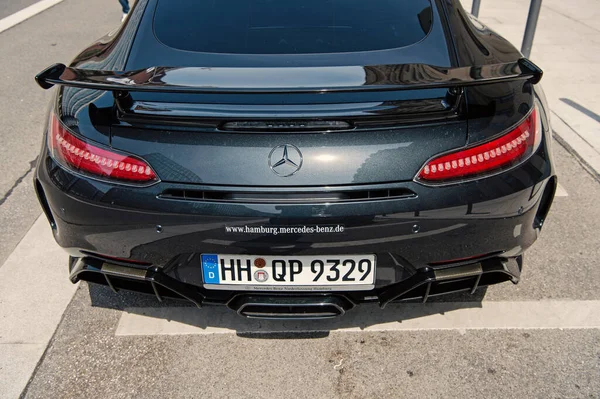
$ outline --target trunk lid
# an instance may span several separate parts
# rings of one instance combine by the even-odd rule
[[[199,95],[134,93],[129,107],[118,112],[119,122],[111,127],[111,144],[114,148],[139,155],[149,162],[163,181],[182,183],[199,183],[215,185],[256,186],[319,186],[380,183],[412,180],[420,168],[432,155],[465,145],[467,138],[467,123],[461,116],[461,96],[450,96],[445,88],[403,91],[317,94],[312,93],[236,95],[230,94]]]

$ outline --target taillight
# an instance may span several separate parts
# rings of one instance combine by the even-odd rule
[[[541,123],[538,111],[536,107],[516,128],[496,139],[473,147],[442,155],[427,162],[418,174],[417,179],[422,181],[437,182],[460,180],[480,175],[488,174],[509,168],[521,162],[532,154],[537,148],[541,140]]]
[[[124,155],[103,149],[90,144],[76,137],[60,122],[56,116],[52,115],[48,134],[50,151],[54,159],[65,167],[76,171],[110,180],[144,183],[157,180],[157,176],[149,165],[141,159],[128,155]]]

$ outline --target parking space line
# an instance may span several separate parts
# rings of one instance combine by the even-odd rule
[[[568,194],[566,190],[559,184],[558,184],[555,195],[555,197],[568,197]]]
[[[221,334],[242,333],[274,333],[334,331],[346,332],[363,331],[478,330],[539,329],[600,329],[600,300],[588,301],[534,301],[500,302],[488,301],[478,302],[414,304],[393,304],[384,310],[376,309],[376,305],[365,305],[349,312],[341,318],[309,321],[279,321],[244,319],[228,309],[211,307],[203,309],[187,307],[127,308],[123,313],[115,332],[116,336],[169,335]]]
[[[51,7],[65,0],[42,0],[0,20],[0,33],[26,20]]]

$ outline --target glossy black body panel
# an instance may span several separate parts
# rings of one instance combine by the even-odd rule
[[[56,84],[80,88],[117,91],[139,91],[171,93],[222,93],[245,94],[278,93],[318,93],[341,92],[411,90],[475,86],[500,82],[510,82],[518,80],[530,80],[537,84],[541,78],[541,70],[524,58],[508,63],[467,67],[447,68],[425,64],[396,64],[356,66],[285,67],[174,67],[154,66],[138,70],[122,72],[111,72],[68,67],[62,64],[54,64],[36,76],[36,80],[42,88],[47,89]]]
[[[150,163],[163,181],[169,182],[243,186],[277,186],[284,187],[340,185],[394,182],[412,180],[422,165],[432,154],[463,146],[467,138],[466,123],[459,121],[435,125],[373,130],[359,129],[355,131],[324,134],[320,132],[246,134],[242,133],[185,131],[126,127],[112,127],[112,144],[115,148],[140,155]],[[273,173],[268,164],[269,155],[274,147],[290,143],[302,150],[303,164],[299,172],[289,177],[283,178]],[[422,147],[422,142],[429,142],[428,146]]]
[[[207,66],[242,72],[250,68],[313,68],[339,72],[348,67],[361,73],[337,77],[347,91],[319,91],[315,80],[307,91],[302,81],[293,82],[293,74],[264,86],[267,76],[246,84],[256,89],[256,93],[214,89],[183,93],[134,91],[116,101],[112,92],[70,87],[58,89],[54,110],[66,126],[82,137],[104,147],[134,154],[149,162],[161,180],[145,188],[103,181],[64,169],[51,158],[44,143],[35,176],[38,195],[52,226],[56,241],[74,257],[98,259],[120,258],[123,263],[142,269],[150,265],[189,289],[203,286],[199,258],[200,253],[309,255],[376,254],[377,260],[376,295],[413,278],[418,269],[427,274],[465,264],[465,259],[515,261],[535,242],[552,201],[556,180],[551,158],[551,137],[544,96],[536,79],[511,79],[470,86],[471,72],[493,69],[492,64],[518,64],[522,56],[506,41],[468,17],[457,0],[432,0],[434,18],[430,34],[420,42],[403,48],[358,53],[271,55],[191,53],[164,46],[153,36],[152,21],[156,0],[138,0],[126,24],[115,34],[88,48],[70,66],[79,70],[104,70],[110,78],[115,71],[138,71],[158,65],[176,68],[179,72]],[[415,181],[415,176],[426,161],[437,154],[469,146],[501,135],[522,121],[535,105],[541,111],[543,136],[539,147],[529,159],[509,170],[472,181],[433,187]],[[457,90],[455,85],[415,90],[379,90],[384,86],[399,84],[391,69],[381,69],[365,80],[370,65],[430,64],[447,71],[468,71]],[[349,127],[341,130],[239,131],[224,128],[228,121],[342,121]],[[344,224],[344,234],[296,235],[244,234],[227,232],[227,226],[295,226]],[[299,172],[287,177],[277,176],[269,167],[269,154],[274,148],[288,143],[302,151],[303,163]],[[203,301],[224,304],[236,296],[235,292],[222,291],[203,294]],[[354,303],[369,299],[375,292],[357,292],[348,296]],[[436,77],[420,76],[413,81],[434,81]],[[347,79],[359,76],[363,79],[348,86]],[[127,263],[127,259],[144,262],[146,266]],[[518,270],[507,274],[516,283]],[[371,86],[375,90],[353,90]]]
[[[203,253],[230,253],[331,254],[378,253],[378,277],[395,271],[395,259],[417,268],[433,263],[499,252],[508,257],[518,256],[536,240],[539,231],[533,227],[543,192],[553,172],[545,144],[528,162],[509,172],[479,181],[445,187],[426,187],[414,182],[397,183],[394,187],[406,187],[417,195],[405,199],[336,204],[316,203],[303,205],[261,204],[230,204],[214,202],[183,201],[158,198],[166,188],[190,186],[163,182],[151,187],[132,189],[81,178],[62,169],[47,156],[41,161],[37,176],[43,188],[56,227],[54,231],[58,243],[77,257],[82,250],[123,258],[130,258],[164,266],[180,254]],[[268,226],[329,224],[341,223],[347,227],[344,235],[292,236],[251,236],[226,233],[225,226],[250,225]],[[190,272],[200,279],[199,270]],[[381,282],[393,282],[395,276]],[[163,228],[157,233],[157,224]]]

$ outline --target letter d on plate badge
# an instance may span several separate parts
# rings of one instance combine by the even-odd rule
[[[202,254],[202,265],[204,281],[205,284],[220,284],[219,271],[219,264],[217,255],[209,254]]]

